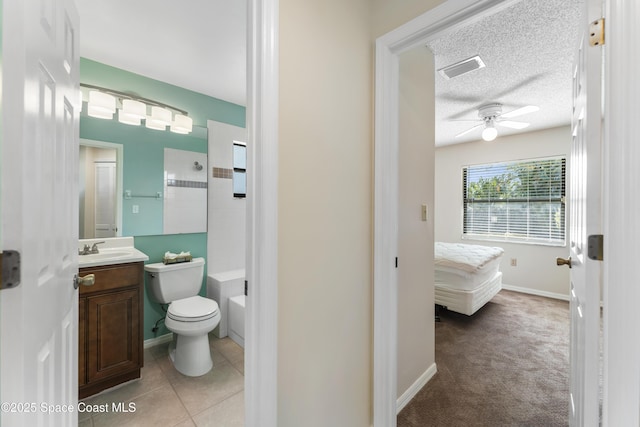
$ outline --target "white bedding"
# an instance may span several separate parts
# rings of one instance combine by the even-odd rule
[[[502,274],[499,270],[501,259],[504,252],[503,248],[468,244],[436,242],[434,259],[435,269],[435,303],[446,307],[450,310],[469,315],[474,313],[500,291],[502,283]]]
[[[469,273],[465,271],[447,267],[437,266],[435,269],[435,284],[443,283],[464,290],[472,290],[488,280],[494,277],[499,270],[501,260],[500,258],[496,258],[487,263],[483,268],[475,273]]]
[[[459,271],[472,274],[480,271],[490,262],[500,258],[505,251],[501,248],[467,244],[455,243],[435,242],[434,264],[436,269],[443,271]]]

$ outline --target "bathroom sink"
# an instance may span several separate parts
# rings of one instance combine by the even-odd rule
[[[81,260],[89,261],[100,260],[115,260],[124,257],[131,256],[131,251],[111,250],[105,250],[99,253],[94,254],[81,255]]]
[[[116,238],[112,239],[103,239],[106,243],[100,243],[98,248],[99,252],[94,254],[80,255],[78,257],[79,268],[104,265],[117,264],[142,261],[148,261],[148,256],[140,251],[133,247],[133,241],[126,238]],[[130,242],[131,246],[124,246]]]

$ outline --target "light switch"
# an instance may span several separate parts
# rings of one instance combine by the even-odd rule
[[[426,204],[422,204],[421,215],[422,217],[422,221],[427,221],[428,219],[428,208]]]
[[[138,214],[139,212],[139,205],[132,205],[132,213],[134,214]]]

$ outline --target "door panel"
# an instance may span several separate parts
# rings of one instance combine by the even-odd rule
[[[600,17],[601,0],[586,0],[581,25],[585,30],[580,41],[574,70],[571,163],[569,200],[570,218],[569,226],[571,267],[570,308],[571,324],[570,371],[570,426],[598,426],[600,414],[599,389],[600,357],[600,310],[601,266],[599,261],[589,259],[587,255],[587,240],[589,235],[601,234],[602,208],[601,192],[602,156],[601,130],[602,122],[601,100],[602,94],[601,80],[602,60],[602,46],[592,47],[588,45],[588,23]]]
[[[112,237],[116,237],[116,208],[115,204],[116,194],[116,166],[115,162],[97,162],[95,165],[95,193],[94,197],[95,207],[95,226],[94,237],[99,238]]]
[[[76,32],[78,18],[72,1],[4,0],[3,5],[3,50],[2,169],[2,248],[19,250],[22,257],[20,286],[0,292],[0,357],[2,361],[0,373],[0,391],[3,402],[24,403],[38,403],[31,411],[2,412],[1,425],[14,426],[77,426],[77,413],[67,411],[51,412],[44,410],[50,405],[77,405],[77,340],[78,294],[73,285],[73,277],[77,270],[77,170],[79,99],[79,63]]]

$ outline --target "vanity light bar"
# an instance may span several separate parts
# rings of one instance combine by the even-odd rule
[[[168,126],[170,131],[181,134],[187,134],[193,131],[193,121],[184,110],[146,98],[134,96],[115,90],[93,85],[81,83],[80,86],[88,90],[87,114],[92,117],[104,119],[113,119],[113,115],[117,110],[119,122],[131,125],[141,125],[141,121],[145,120],[145,127],[157,130],[166,130]],[[121,108],[116,108],[116,100],[120,100]],[[151,114],[147,116],[147,106],[151,106]]]

